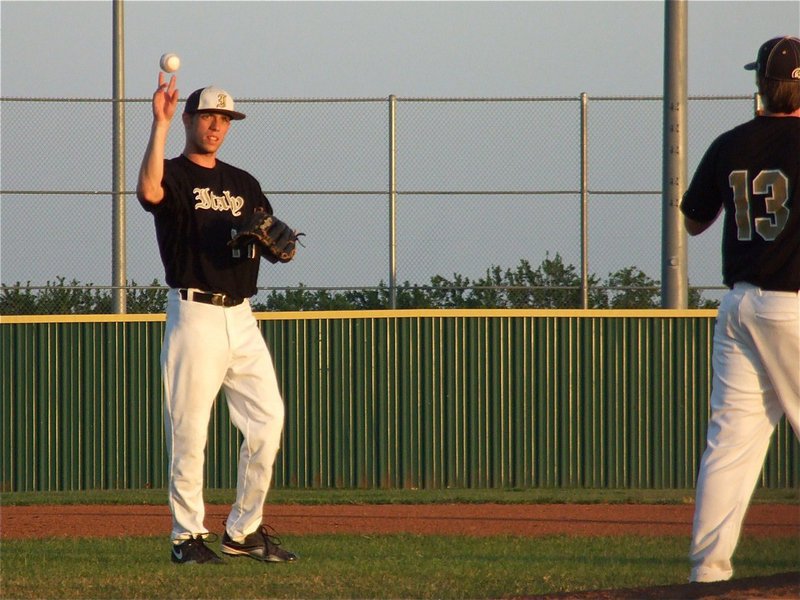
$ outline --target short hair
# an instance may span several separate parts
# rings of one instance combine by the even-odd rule
[[[785,114],[794,112],[800,108],[800,81],[793,81],[781,80],[759,76],[758,89],[765,109],[772,113],[778,113]]]

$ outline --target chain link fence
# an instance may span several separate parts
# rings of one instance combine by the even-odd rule
[[[395,98],[394,122],[396,206],[396,255],[391,252],[390,186],[391,98],[313,99],[238,99],[237,106],[248,118],[234,123],[219,158],[251,172],[259,180],[280,217],[307,234],[294,262],[284,265],[262,265],[255,305],[266,306],[270,296],[297,291],[325,293],[384,291],[395,273],[399,289],[425,290],[431,287],[509,287],[509,280],[489,275],[555,262],[581,277],[581,183],[583,146],[581,97],[533,98]],[[107,99],[1,98],[2,148],[0,167],[0,282],[4,293],[3,314],[24,313],[24,299],[58,286],[65,306],[52,306],[52,312],[78,312],[74,291],[108,294],[112,286],[112,101]],[[662,99],[658,97],[588,97],[586,150],[588,179],[588,268],[593,288],[611,288],[621,270],[636,268],[657,298],[661,266]],[[150,99],[125,100],[126,269],[129,297],[164,289],[152,217],[139,206],[134,193],[139,164],[147,142],[151,120]],[[689,98],[688,162],[691,174],[709,143],[723,131],[753,116],[753,97],[746,96]],[[712,233],[689,239],[689,286],[711,301],[721,295],[719,236]],[[185,141],[180,120],[175,118],[168,141],[167,156],[179,155]],[[546,282],[556,287],[568,279]]]

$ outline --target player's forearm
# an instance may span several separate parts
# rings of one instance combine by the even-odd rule
[[[684,226],[687,232],[691,236],[695,236],[700,234],[707,230],[713,223],[715,221],[705,222],[701,222],[694,220],[689,217],[684,216]]]
[[[167,134],[169,129],[169,122],[153,121],[150,138],[141,164],[136,188],[137,196],[140,200],[156,204],[163,200],[164,192],[162,185]]]

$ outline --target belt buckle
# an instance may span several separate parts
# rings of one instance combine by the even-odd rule
[[[213,305],[217,306],[221,306],[223,307],[227,306],[226,302],[227,298],[225,294],[221,294],[212,294],[211,299]]]

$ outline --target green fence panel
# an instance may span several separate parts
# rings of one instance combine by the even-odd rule
[[[434,311],[260,314],[260,326],[272,352],[286,406],[284,437],[275,468],[275,488],[499,488],[503,487],[692,488],[706,440],[714,311]],[[4,491],[163,488],[167,477],[159,356],[164,329],[163,317],[5,317],[0,324],[2,449],[0,485]],[[207,487],[234,488],[241,436],[230,423],[224,395],[220,394],[210,421],[205,475]],[[759,485],[774,489],[800,486],[800,445],[783,419],[771,442]]]

